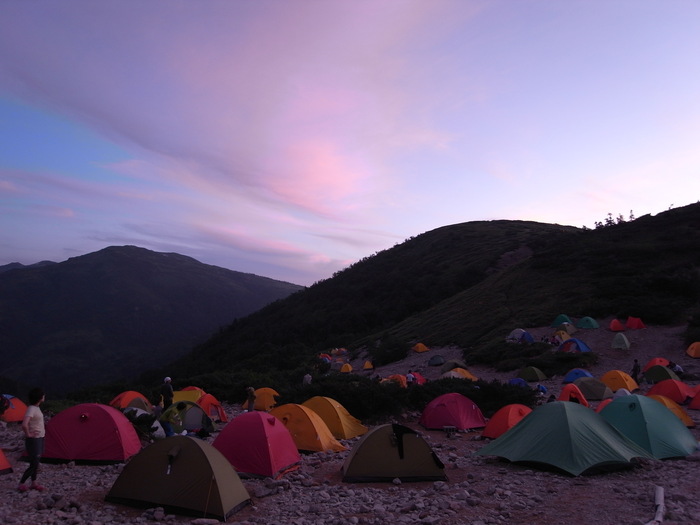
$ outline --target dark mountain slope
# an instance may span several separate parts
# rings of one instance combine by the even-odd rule
[[[687,314],[698,305],[700,294],[700,205],[693,205],[592,230],[522,221],[471,222],[435,229],[361,261],[330,278],[234,323],[171,367],[174,373],[188,376],[211,373],[215,370],[295,371],[308,364],[317,352],[340,346],[353,350],[365,345],[373,349],[379,341],[391,340],[406,345],[419,339],[429,345],[458,344],[468,352],[501,339],[514,327],[547,324],[559,313],[580,316],[637,315],[652,323],[685,322]]]
[[[127,378],[146,369],[165,364],[191,350],[194,344],[205,339],[221,327],[301,288],[292,284],[203,264],[189,257],[170,253],[159,253],[132,246],[108,248],[56,264],[10,270],[0,273],[0,356],[3,360],[3,376],[27,384],[40,384],[55,394],[120,378]]]

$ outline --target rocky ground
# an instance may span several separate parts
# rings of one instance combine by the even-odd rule
[[[301,468],[279,480],[243,480],[253,503],[234,515],[228,522],[287,525],[416,523],[433,524],[616,524],[643,525],[652,522],[656,513],[654,500],[657,487],[663,488],[665,510],[664,523],[700,523],[700,450],[687,458],[661,461],[645,461],[631,469],[609,473],[573,477],[473,455],[484,443],[478,432],[458,433],[450,436],[440,431],[426,431],[417,425],[420,413],[406,413],[396,421],[420,431],[446,466],[447,482],[354,484],[342,483],[340,469],[349,452],[303,455]],[[64,524],[77,525],[97,525],[164,522],[204,525],[217,522],[207,519],[169,515],[157,509],[141,510],[104,502],[104,498],[123,466],[42,465],[40,478],[47,491],[20,493],[16,490],[19,477],[26,464],[16,461],[23,450],[21,431],[17,425],[0,427],[0,446],[14,467],[14,472],[0,477],[0,493],[4,497],[0,510],[0,523],[10,525]],[[632,344],[630,351],[608,350],[613,334],[606,329],[581,331],[577,335],[602,356],[601,362],[591,371],[597,378],[610,368],[628,371],[635,356],[643,364],[650,358],[660,356],[679,362],[691,375],[700,376],[700,364],[685,355],[681,327],[650,327],[626,333]],[[438,368],[426,366],[430,355],[439,351],[445,358],[461,358],[458,348],[441,348],[422,354],[413,354],[404,361],[374,371],[384,376],[418,369],[428,380],[439,376]],[[479,378],[507,380],[512,374],[498,374],[485,368],[469,368]],[[561,378],[552,378],[543,383],[556,394],[561,387]],[[528,329],[537,338],[548,333],[550,328]],[[231,418],[240,413],[240,405],[225,407]],[[696,423],[700,423],[700,410],[688,413]],[[691,431],[700,440],[700,430],[696,427]],[[357,438],[344,443],[351,449]]]

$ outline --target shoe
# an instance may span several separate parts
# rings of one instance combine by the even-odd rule
[[[46,490],[44,489],[46,488],[41,485],[37,484],[33,484],[29,487],[34,490],[41,491],[39,492]]]
[[[28,486],[24,484],[20,484],[18,487],[18,491],[21,492],[25,492],[29,490],[29,488]]]

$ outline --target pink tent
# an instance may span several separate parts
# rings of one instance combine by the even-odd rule
[[[484,416],[478,406],[471,400],[462,394],[456,393],[448,393],[437,397],[430,402],[423,411],[419,421],[421,425],[428,429],[442,429],[447,426],[455,427],[458,430],[464,430],[485,427],[486,423]]]

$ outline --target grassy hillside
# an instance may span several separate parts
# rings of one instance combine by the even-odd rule
[[[431,346],[455,344],[465,349],[465,360],[496,347],[511,328],[547,324],[558,314],[599,317],[635,315],[652,324],[684,323],[697,307],[700,294],[700,206],[698,204],[591,230],[522,221],[473,222],[438,228],[360,261],[327,280],[296,293],[226,327],[187,356],[167,368],[167,372],[227,392],[249,381],[255,384],[283,384],[297,381],[316,362],[315,355],[330,348],[367,349],[378,359],[400,358],[414,341],[421,341]],[[162,374],[162,370],[142,377],[147,383]]]

